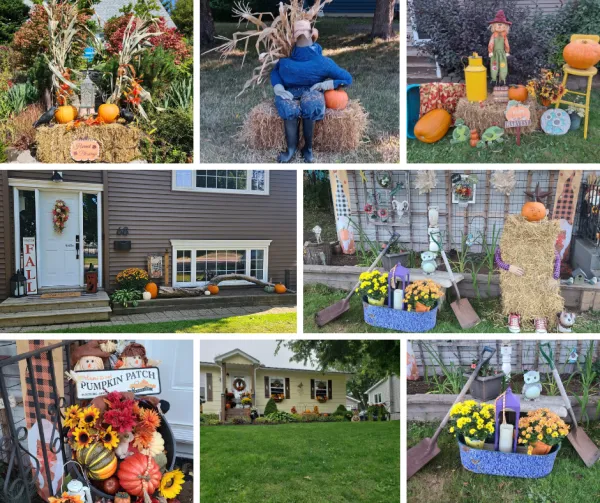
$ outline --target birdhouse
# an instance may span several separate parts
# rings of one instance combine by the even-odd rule
[[[80,100],[79,117],[86,117],[91,115],[95,113],[95,85],[91,79],[88,71],[84,80],[81,84],[80,88],[81,92]]]
[[[410,281],[410,270],[399,263],[398,262],[390,271],[388,275],[388,305],[397,309],[403,309],[403,304],[402,300],[404,297],[404,293],[407,285]],[[402,285],[401,290],[398,286],[399,281]]]
[[[587,279],[587,274],[580,268],[578,268],[573,271],[572,276],[574,280],[574,284],[585,284],[585,283]]]
[[[495,404],[496,413],[495,428],[495,450],[505,452],[516,452],[517,448],[518,430],[518,425],[520,414],[520,402],[518,397],[513,394],[509,386],[506,391],[496,399]],[[510,416],[510,422],[507,418],[507,412]]]

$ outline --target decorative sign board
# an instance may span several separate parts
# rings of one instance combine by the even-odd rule
[[[27,294],[37,294],[37,261],[35,239],[34,237],[24,237],[23,240],[24,266],[24,275],[26,279],[27,289]]]
[[[495,102],[508,102],[509,100],[508,94],[509,88],[508,86],[495,86],[493,92],[493,96],[492,96]]]
[[[521,144],[521,128],[526,127],[531,125],[531,120],[515,120],[511,121],[505,121],[505,129],[512,128],[517,128],[516,143],[519,147]]]
[[[77,162],[89,162],[97,160],[100,156],[100,144],[95,140],[75,140],[71,143],[70,154],[72,159]]]
[[[148,274],[151,279],[159,279],[164,276],[163,255],[148,255]]]
[[[159,369],[155,367],[139,368],[126,369],[103,370],[87,371],[80,371],[74,372],[77,378],[76,388],[77,392],[77,399],[92,399],[96,397],[104,395],[113,391],[130,392],[141,396],[161,394],[161,389]]]

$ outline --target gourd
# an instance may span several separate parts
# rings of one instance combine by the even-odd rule
[[[274,293],[276,287],[268,285],[264,287],[264,291],[268,293]]]
[[[98,109],[98,117],[100,117],[104,123],[110,124],[116,121],[120,114],[118,106],[114,104],[102,104]]]
[[[208,285],[207,289],[210,293],[212,295],[217,295],[219,292],[219,287],[216,285]]]
[[[150,292],[148,291],[144,291],[142,295],[143,295],[143,300],[151,300],[152,298],[152,296]]]
[[[480,140],[480,138],[477,129],[471,129],[470,132],[470,146],[475,148]]]
[[[546,215],[546,209],[543,203],[530,201],[525,203],[522,208],[521,215],[527,220],[531,222],[541,221]]]
[[[151,294],[151,298],[153,299],[157,298],[158,294],[158,286],[153,282],[149,282],[145,287],[145,291],[150,293]]]
[[[60,124],[66,124],[76,119],[78,114],[78,110],[73,106],[69,106],[61,106],[56,110],[54,118]]]
[[[508,93],[509,100],[513,100],[522,102],[526,101],[528,97],[528,93],[527,88],[523,85],[517,85],[515,86],[511,86]]]
[[[114,499],[114,503],[131,503],[131,499],[129,494],[124,492],[120,492],[116,494]]]
[[[443,109],[436,109],[429,112],[419,119],[414,128],[415,137],[420,141],[426,143],[434,143],[442,139],[449,130],[452,120],[450,113]]]
[[[572,67],[572,68],[585,70],[594,66],[600,61],[600,45],[599,43],[589,39],[579,39],[572,41],[566,45],[563,51],[563,56],[568,65]]]
[[[338,110],[342,110],[346,108],[349,100],[348,96],[346,92],[342,90],[329,90],[324,93],[325,103],[327,108]]]
[[[143,453],[148,454],[154,458],[157,455],[163,452],[165,448],[165,442],[163,436],[159,432],[155,431],[148,447]]]
[[[283,294],[286,293],[287,289],[284,284],[276,284],[274,287],[274,289],[275,293],[279,294]]]
[[[162,476],[161,472],[157,464],[152,457],[142,454],[138,452],[122,461],[119,468],[117,475],[122,488],[131,495],[145,498],[155,493],[160,484]]]
[[[119,487],[119,482],[116,476],[111,476],[111,477],[102,482],[102,488],[104,492],[110,495],[115,495],[117,492],[120,486]]]
[[[89,478],[93,480],[106,480],[116,473],[118,461],[113,451],[106,449],[101,443],[97,442],[76,452],[76,458],[79,463],[86,468]]]

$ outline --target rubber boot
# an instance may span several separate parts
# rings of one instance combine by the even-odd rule
[[[302,149],[302,154],[304,158],[304,163],[313,163],[314,161],[312,148],[315,122],[315,121],[304,119],[302,120],[303,126],[304,147]]]
[[[291,119],[289,120],[284,120],[284,129],[286,141],[287,148],[287,152],[280,152],[277,157],[277,162],[282,163],[286,163],[290,162],[297,150],[298,144],[299,130],[298,119]]]

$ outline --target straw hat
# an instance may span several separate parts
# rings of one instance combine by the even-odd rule
[[[71,354],[71,366],[75,366],[80,359],[85,356],[90,356],[102,358],[106,358],[110,357],[110,353],[105,352],[101,350],[99,346],[100,342],[98,340],[94,340],[87,343],[76,348]]]

